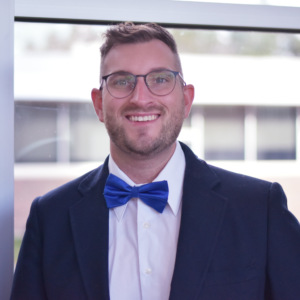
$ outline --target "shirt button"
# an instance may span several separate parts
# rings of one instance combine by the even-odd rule
[[[146,274],[149,275],[151,274],[152,270],[149,268],[148,267],[145,271]]]
[[[149,228],[150,226],[150,224],[146,222],[143,224],[144,229],[145,228]]]

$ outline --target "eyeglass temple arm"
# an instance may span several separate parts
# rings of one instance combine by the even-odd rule
[[[186,86],[186,82],[184,80],[182,75],[178,72],[178,74],[182,81],[184,85],[185,86]]]
[[[99,91],[100,90],[102,90],[104,81],[105,81],[103,77],[102,76],[100,83]]]

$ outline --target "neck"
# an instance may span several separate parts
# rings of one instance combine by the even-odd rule
[[[117,165],[131,180],[137,184],[148,183],[152,182],[164,168],[172,156],[176,148],[176,142],[161,152],[152,157],[142,157],[135,155],[129,154],[124,152],[118,148],[111,142],[110,149],[111,155],[113,159]]]

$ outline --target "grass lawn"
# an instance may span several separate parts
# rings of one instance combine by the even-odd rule
[[[14,241],[14,264],[16,264],[20,248],[22,240],[21,238],[15,238]]]

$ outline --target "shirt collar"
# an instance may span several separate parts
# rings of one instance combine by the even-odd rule
[[[169,189],[168,203],[175,217],[177,215],[180,207],[182,197],[183,189],[183,184],[185,168],[186,165],[185,158],[183,151],[178,141],[176,141],[176,148],[171,158],[165,167],[153,181],[153,182],[167,180]],[[136,184],[119,168],[110,155],[108,164],[109,172],[117,176],[131,186],[139,186],[143,184]],[[119,222],[123,216],[127,206],[127,204],[114,208],[115,214]]]

